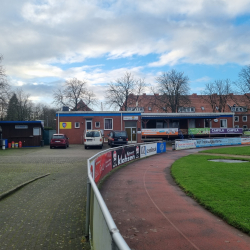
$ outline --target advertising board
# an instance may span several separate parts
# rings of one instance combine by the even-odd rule
[[[241,128],[211,128],[210,130],[210,134],[241,134],[243,133],[243,129]]]
[[[146,157],[147,156],[153,155],[157,153],[157,143],[151,143],[149,144],[141,145],[140,148],[140,158]]]
[[[175,141],[175,148],[176,150],[187,149],[196,148],[196,140],[185,140],[183,141]]]
[[[109,152],[105,153],[95,159],[95,181],[97,184],[99,180],[100,180],[108,173],[112,170],[112,152]]]
[[[196,140],[196,146],[197,148],[202,147],[221,146],[234,145],[240,145],[241,143],[241,138],[219,138],[217,139],[204,139]]]
[[[228,145],[241,145],[241,138],[240,137],[238,138],[230,138],[226,139],[228,140]]]
[[[162,153],[166,152],[166,142],[157,142],[157,155],[158,153]]]
[[[178,135],[178,128],[162,128],[160,129],[142,129],[142,135]]]
[[[128,147],[120,148],[116,150],[112,151],[112,168],[114,168],[122,164],[130,161],[136,159],[140,158],[140,147],[138,146],[130,146]]]
[[[188,131],[189,136],[191,134],[197,135],[197,134],[201,135],[199,134],[210,134],[210,128],[189,128]]]
[[[243,145],[250,144],[250,138],[241,138],[241,144]]]

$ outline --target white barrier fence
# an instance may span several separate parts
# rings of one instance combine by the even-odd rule
[[[130,250],[130,249],[118,230],[106,205],[98,189],[97,185],[101,179],[107,175],[111,171],[118,166],[133,160],[153,155],[159,153],[166,152],[166,142],[158,142],[154,143],[135,144],[106,150],[100,152],[89,159],[88,160],[88,176],[87,193],[86,216],[86,225],[85,230],[86,236],[91,242],[92,249],[97,250]]]
[[[249,144],[250,146],[250,138],[247,138],[237,137],[235,138],[219,138],[203,139],[183,140],[176,140],[175,143],[175,149],[177,150],[188,149],[204,147],[222,146],[237,145],[245,145]]]

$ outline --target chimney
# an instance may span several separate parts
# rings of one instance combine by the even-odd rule
[[[146,93],[143,93],[143,96],[146,96]]]

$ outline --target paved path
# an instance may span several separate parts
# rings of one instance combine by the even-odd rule
[[[170,167],[174,161],[191,153],[199,151],[195,148],[194,150],[178,151],[169,151],[165,154],[155,156],[135,162],[123,168],[116,172],[106,181],[102,187],[102,194],[107,205],[121,233],[130,247],[136,250],[178,250],[183,249],[187,250],[192,249],[209,250],[213,249],[224,250],[250,250],[250,237],[225,223],[219,218],[213,215],[204,209],[192,199],[184,194],[182,190],[175,184],[170,174]]]
[[[71,250],[90,249],[88,244],[84,242],[85,215],[86,197],[86,182],[87,174],[86,159],[99,151],[98,149],[85,150],[83,145],[72,145],[66,149],[49,149],[49,147],[28,149],[22,149],[14,151],[4,152],[0,151],[0,194],[16,186],[33,178],[46,173],[50,173],[50,175],[31,183],[4,199],[0,201],[0,250],[18,250],[53,250],[62,249]]]

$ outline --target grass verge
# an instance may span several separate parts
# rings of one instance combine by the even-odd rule
[[[249,211],[250,203],[250,162],[244,163],[233,163],[211,162],[207,160],[212,159],[218,159],[218,156],[196,155],[189,155],[178,160],[172,165],[171,172],[173,177],[176,181],[188,195],[192,197],[207,209],[221,218],[231,225],[250,235],[250,215]],[[219,157],[225,159],[237,159],[230,157]]]
[[[198,153],[213,153],[220,154],[237,155],[241,155],[250,156],[250,146],[246,146],[242,147],[228,147],[217,149],[213,149],[201,151]]]

